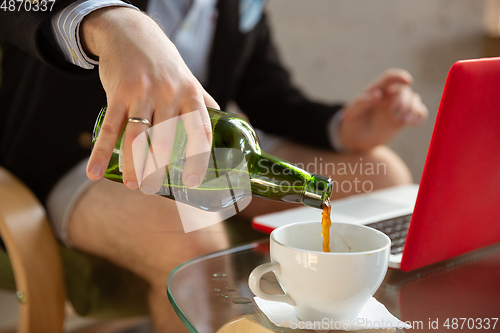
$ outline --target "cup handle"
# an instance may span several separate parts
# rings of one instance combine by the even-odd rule
[[[260,288],[260,281],[263,275],[269,272],[273,271],[277,274],[280,274],[280,267],[279,263],[275,262],[270,262],[257,266],[251,273],[249,277],[249,286],[252,292],[259,297],[263,299],[273,301],[286,303],[290,305],[295,306],[296,304],[292,298],[288,295],[270,294],[264,293]]]

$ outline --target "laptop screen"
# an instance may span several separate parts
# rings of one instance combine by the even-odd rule
[[[401,269],[411,270],[450,258],[500,241],[500,58],[491,58],[462,61],[458,62],[450,69],[441,101],[420,185],[419,193],[403,253]]]

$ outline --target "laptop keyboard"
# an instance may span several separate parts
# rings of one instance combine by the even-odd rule
[[[406,238],[412,214],[401,216],[381,221],[368,224],[365,226],[371,227],[380,231],[388,235],[391,240],[391,254],[397,254],[402,252]]]

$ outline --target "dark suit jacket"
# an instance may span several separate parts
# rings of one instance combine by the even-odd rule
[[[92,130],[98,111],[106,102],[105,93],[100,83],[96,70],[85,70],[68,63],[55,51],[53,38],[48,25],[52,14],[74,0],[61,0],[56,2],[52,12],[0,12],[0,35],[4,40],[3,46],[2,79],[0,93],[0,163],[27,183],[43,201],[53,185],[62,175],[90,152],[85,139]],[[326,127],[328,120],[339,109],[339,105],[329,106],[308,100],[291,84],[289,75],[280,62],[272,42],[265,16],[253,30],[245,34],[239,32],[239,0],[220,0],[218,4],[219,17],[209,62],[209,77],[205,88],[217,101],[223,110],[229,101],[234,100],[247,115],[254,126],[268,132],[284,136],[315,147],[330,148]],[[131,1],[144,10],[147,0]]]

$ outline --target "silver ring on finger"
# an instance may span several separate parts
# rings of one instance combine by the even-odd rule
[[[128,119],[128,122],[137,123],[141,123],[151,127],[151,123],[148,119],[136,117],[132,117]]]

